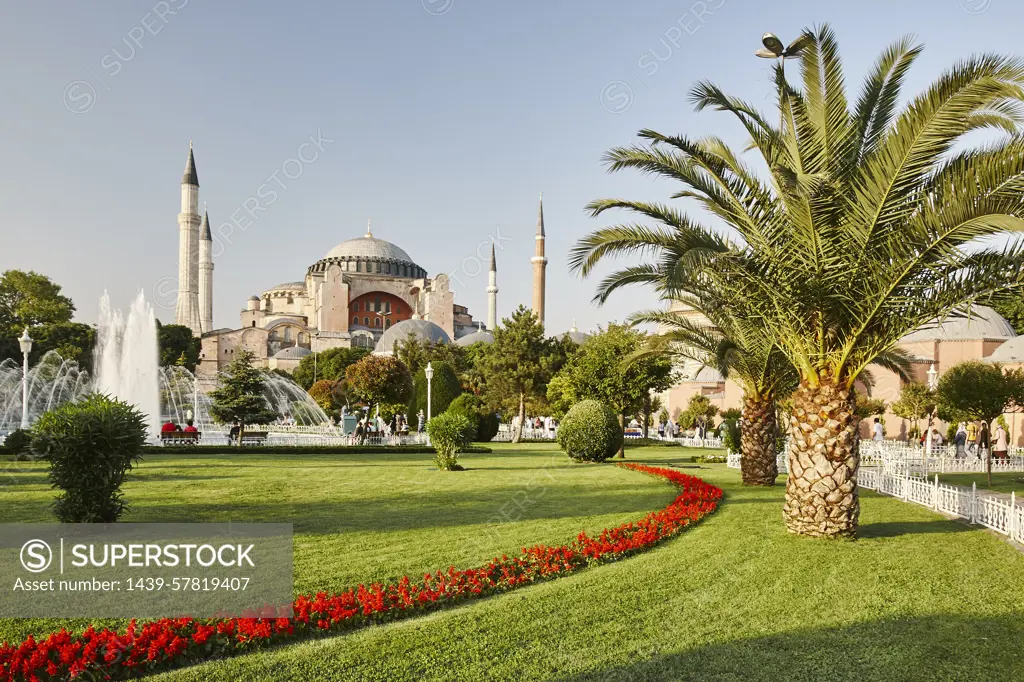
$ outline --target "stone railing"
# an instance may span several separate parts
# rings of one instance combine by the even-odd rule
[[[1024,542],[1024,505],[1017,504],[1015,493],[1011,493],[1009,497],[978,490],[975,483],[969,488],[940,483],[938,474],[933,480],[925,477],[893,475],[878,469],[865,468],[858,472],[858,485],[864,488],[912,502],[984,526],[1020,542]]]

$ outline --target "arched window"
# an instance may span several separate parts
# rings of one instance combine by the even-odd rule
[[[374,303],[374,311],[376,312],[380,312],[381,310],[381,301],[380,297],[376,297]]]
[[[389,329],[391,327],[392,323],[392,322],[390,318],[387,318],[385,322],[385,329]]]
[[[356,272],[362,272],[362,266],[364,264],[360,261],[356,261]]]
[[[287,298],[287,303],[289,304],[293,304],[294,302],[294,297],[289,295]]]
[[[263,307],[265,312],[269,312],[272,311],[272,303],[270,297],[268,296]]]
[[[354,326],[359,324],[359,320],[358,316],[353,316],[352,321],[352,323]]]
[[[374,326],[378,328],[382,327],[381,326],[381,319],[380,317],[376,317],[374,321]]]
[[[254,319],[251,324],[251,327],[256,327],[256,323]]]
[[[300,331],[297,335],[297,345],[302,345],[303,343],[303,335]]]
[[[354,303],[352,308],[353,312],[359,312],[360,310],[360,304],[361,303],[358,302]]]
[[[285,327],[284,332],[284,342],[289,344],[292,340],[292,327]]]
[[[369,326],[369,317],[365,317],[364,316],[363,321],[364,326]]]
[[[279,340],[278,330],[275,330],[270,332],[269,336],[269,340],[273,342],[275,342]]]
[[[384,311],[387,315],[391,313],[391,302],[389,301],[385,301],[384,304]]]

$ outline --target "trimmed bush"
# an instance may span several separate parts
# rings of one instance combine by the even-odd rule
[[[98,394],[91,394],[80,402],[66,404],[41,416],[34,426],[32,450],[50,462],[49,480],[53,486],[64,491],[55,499],[54,508],[58,520],[64,523],[113,523],[128,509],[119,490],[127,473],[141,457],[141,450],[147,438],[147,426],[144,415],[129,404]]]
[[[436,361],[431,363],[434,372],[431,384],[431,412],[432,416],[440,415],[445,412],[453,400],[462,393],[461,385],[454,370],[447,362]],[[407,414],[410,424],[415,426],[417,413],[422,410],[425,416],[427,412],[427,382],[424,368],[416,373],[411,396],[409,401]]]
[[[467,444],[467,433],[472,427],[470,420],[462,414],[445,413],[432,418],[427,425],[427,431],[432,444],[436,450],[435,462],[440,470],[461,470],[457,462],[457,456]]]
[[[500,423],[496,413],[486,410],[482,398],[470,393],[464,393],[451,402],[446,412],[465,416],[471,422],[471,431],[469,440],[479,442],[490,442],[497,434]]]
[[[4,442],[3,449],[4,450],[13,454],[18,455],[29,451],[32,438],[32,434],[29,430],[17,429],[8,434]]]
[[[601,462],[614,455],[622,444],[623,437],[616,414],[607,406],[595,400],[584,400],[573,406],[561,422],[558,430],[557,439],[561,448],[571,459],[581,462]]]

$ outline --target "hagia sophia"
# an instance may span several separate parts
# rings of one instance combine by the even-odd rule
[[[423,340],[464,345],[492,342],[497,320],[497,263],[492,243],[487,291],[488,307],[486,322],[476,322],[467,307],[455,303],[448,276],[442,273],[432,276],[401,247],[373,235],[369,224],[363,236],[341,242],[308,267],[303,279],[276,285],[250,297],[240,312],[239,328],[212,328],[213,275],[212,238],[207,214],[199,215],[199,183],[191,144],[181,187],[182,207],[179,217],[179,289],[174,323],[190,327],[202,339],[198,376],[210,379],[230,362],[241,347],[252,352],[262,367],[292,371],[306,355],[337,347],[366,347],[379,354],[390,354],[410,333]],[[541,197],[531,264],[533,273],[532,308],[543,325],[545,317],[546,267],[543,201]],[[573,327],[567,334],[579,343],[587,337]]]

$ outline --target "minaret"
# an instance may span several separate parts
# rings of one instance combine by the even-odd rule
[[[212,331],[213,299],[213,273],[214,267],[212,255],[213,248],[211,231],[209,226],[208,213],[205,209],[200,229],[199,246],[199,266],[198,303],[200,312],[201,332],[206,333]]]
[[[497,300],[496,296],[499,290],[496,283],[496,261],[494,244],[492,241],[488,286],[486,290],[488,295],[488,306],[487,329],[493,332],[497,326]]]
[[[199,237],[200,217],[198,213],[199,184],[194,159],[191,140],[190,148],[181,186],[181,212],[178,217],[179,229],[179,269],[178,273],[179,287],[175,323],[189,327],[197,337],[201,334],[201,325],[198,298],[199,260]]]
[[[545,236],[543,206],[543,194],[540,198],[539,212],[535,240],[535,254],[531,261],[533,265],[533,293],[532,308],[540,324],[544,326],[545,316],[546,268],[547,262],[545,255]]]

